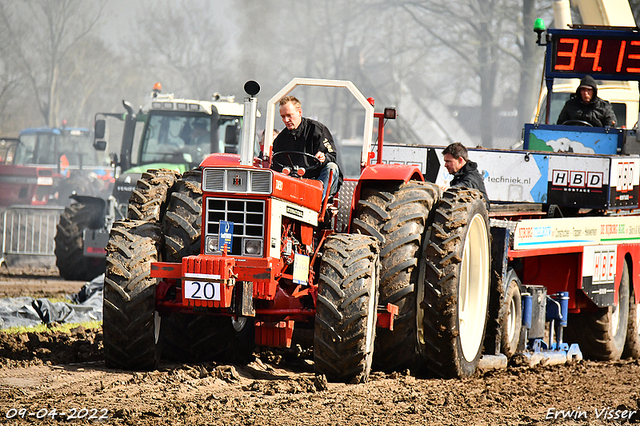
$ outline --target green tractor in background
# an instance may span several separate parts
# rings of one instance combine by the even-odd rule
[[[126,113],[96,113],[93,147],[98,151],[106,151],[109,129],[107,119],[122,127],[122,138],[119,157],[116,153],[109,154],[116,178],[112,194],[106,199],[76,192],[69,197],[74,201],[61,215],[55,238],[56,265],[60,272],[60,276],[68,280],[91,280],[105,271],[106,248],[112,224],[117,220],[126,218],[150,220],[160,220],[161,207],[168,201],[168,191],[179,176],[196,167],[210,153],[237,153],[238,143],[244,108],[243,104],[234,102],[234,97],[223,97],[215,93],[211,101],[206,101],[175,98],[174,94],[162,94],[160,86],[156,84],[147,105],[135,112],[131,104],[123,100]]]

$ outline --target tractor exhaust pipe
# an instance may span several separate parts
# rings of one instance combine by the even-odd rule
[[[250,80],[245,83],[244,88],[245,92],[250,96],[244,98],[244,109],[242,129],[242,136],[240,153],[240,164],[246,166],[254,165],[253,164],[256,125],[257,107],[257,97],[254,97],[260,92],[260,87],[257,82]]]

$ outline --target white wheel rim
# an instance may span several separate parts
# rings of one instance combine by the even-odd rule
[[[245,326],[247,321],[247,317],[238,317],[237,319],[233,317],[231,317],[232,326],[236,332],[239,332],[243,330]]]
[[[614,306],[612,307],[611,326],[611,330],[613,335],[616,335],[617,333],[620,321],[620,310],[618,306]]]
[[[154,343],[157,344],[159,340],[160,332],[161,321],[161,317],[158,311],[154,311]]]
[[[516,308],[514,298],[513,300],[513,296],[510,301],[508,309],[507,322],[506,333],[507,341],[510,342],[512,341],[515,334],[516,326]]]
[[[376,300],[377,291],[376,287],[377,279],[377,269],[376,264],[378,263],[374,261],[371,266],[371,284],[369,292],[368,312],[367,323],[365,347],[365,353],[369,354],[373,352],[373,344],[375,329],[375,321],[377,317]]]
[[[460,268],[458,294],[459,298],[458,305],[458,321],[460,342],[464,358],[469,362],[474,360],[482,344],[487,309],[489,285],[489,267],[490,259],[486,223],[482,215],[476,214],[471,221],[465,241]]]
[[[425,297],[425,286],[426,262],[422,261],[422,260],[426,259],[426,247],[430,239],[431,231],[429,227],[423,238],[423,244],[419,253],[420,255],[419,259],[421,260],[419,270],[418,279],[416,285],[416,309],[416,326],[417,340],[420,346],[420,351],[422,351],[425,343],[424,334],[424,310],[421,305],[421,304]]]

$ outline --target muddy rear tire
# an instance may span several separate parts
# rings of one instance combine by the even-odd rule
[[[314,335],[314,356],[316,373],[325,375],[329,381],[356,383],[364,382],[368,379],[372,363],[376,330],[378,293],[377,284],[380,265],[378,243],[374,238],[356,234],[334,234],[327,239],[324,246],[320,269]]]
[[[382,329],[377,331],[374,364],[379,369],[390,371],[413,367],[418,360],[418,339],[416,318],[418,307],[415,284],[418,280],[418,260],[431,208],[439,196],[440,190],[435,184],[413,181],[406,183],[389,185],[388,188],[376,189],[370,188],[363,190],[362,197],[358,203],[352,231],[375,237],[380,241],[381,249],[380,303],[383,307],[390,303],[399,306],[399,312],[394,322],[394,330]]]
[[[160,333],[160,317],[155,308],[156,279],[150,277],[150,262],[158,261],[161,236],[159,225],[154,223],[126,220],[116,222],[112,228],[107,249],[107,265],[104,288],[103,315],[104,354],[107,367],[134,370],[151,370],[157,368],[160,355],[159,337]]]
[[[425,297],[421,305],[424,309],[423,326],[425,343],[423,352],[427,368],[435,375],[443,377],[468,377],[476,372],[483,346],[487,321],[490,283],[490,251],[488,217],[486,205],[479,191],[462,188],[449,188],[437,204],[426,252]]]
[[[593,312],[585,311],[575,314],[569,314],[567,331],[565,340],[570,343],[578,342],[585,358],[597,360],[615,360],[620,359],[625,346],[629,316],[629,300],[630,288],[628,267],[625,260],[618,294],[619,305],[600,308]]]
[[[102,225],[103,209],[100,204],[90,204],[74,203],[64,209],[57,226],[55,238],[55,249],[56,263],[61,277],[67,280],[89,281],[105,271],[105,259],[88,257],[83,256],[83,230],[88,229],[99,229]]]
[[[177,171],[165,169],[150,169],[142,174],[136,185],[130,197],[128,207],[127,218],[134,220],[140,220],[152,222],[158,222],[162,220],[162,216],[168,200],[169,192],[173,185],[180,175]]]

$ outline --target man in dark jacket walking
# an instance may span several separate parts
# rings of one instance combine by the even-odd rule
[[[576,91],[565,104],[558,118],[557,124],[563,124],[568,121],[583,121],[588,123],[595,127],[614,127],[616,123],[616,117],[610,102],[597,97],[597,85],[595,81],[592,77],[587,75],[582,79],[580,84]]]
[[[468,152],[465,146],[458,142],[449,145],[443,151],[444,161],[444,165],[448,172],[454,176],[450,184],[451,187],[465,187],[479,190],[483,195],[488,211],[490,206],[482,175],[478,172],[477,163],[469,160],[468,156]]]
[[[299,100],[293,96],[286,96],[279,100],[280,113],[282,120],[286,127],[274,140],[273,149],[274,154],[285,151],[293,151],[308,154],[317,158],[319,162],[319,167],[315,167],[309,160],[304,158],[300,160],[303,164],[296,164],[307,168],[304,178],[313,178],[323,182],[323,200],[326,194],[329,181],[329,176],[332,171],[333,175],[329,196],[333,196],[338,190],[343,178],[342,174],[337,163],[337,155],[334,140],[328,128],[319,122],[302,116],[301,104]],[[282,169],[278,164],[272,164],[272,168],[278,171]]]

